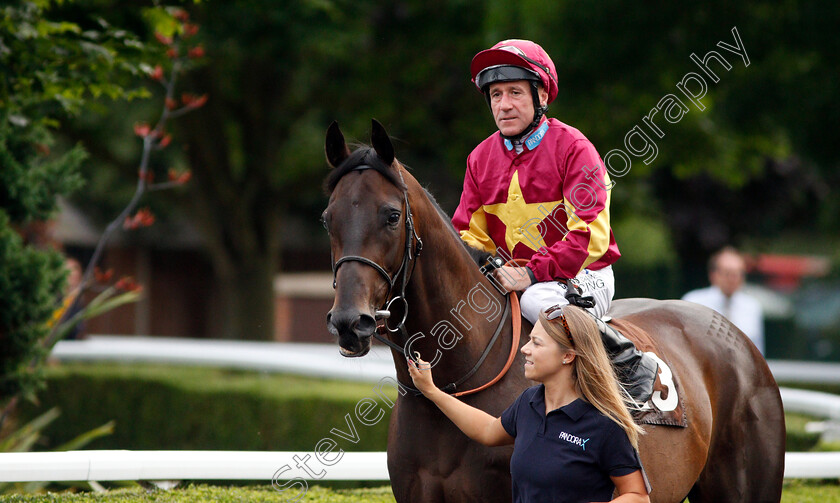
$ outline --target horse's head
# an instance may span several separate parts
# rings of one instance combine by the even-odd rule
[[[395,159],[393,147],[384,128],[374,119],[372,129],[372,147],[363,147],[351,153],[336,122],[329,127],[326,138],[326,156],[332,170],[327,179],[326,188],[330,194],[329,203],[321,218],[329,233],[336,293],[333,306],[327,315],[327,329],[338,338],[341,354],[348,357],[364,356],[370,349],[371,337],[376,329],[376,311],[394,295],[395,285],[401,285],[411,258],[414,239],[405,184],[400,165]]]

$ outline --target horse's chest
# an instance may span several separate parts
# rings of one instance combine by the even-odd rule
[[[392,487],[398,502],[481,502],[510,501],[510,458],[512,447],[486,447],[469,439],[438,411],[408,406],[395,410],[388,450],[388,461]]]

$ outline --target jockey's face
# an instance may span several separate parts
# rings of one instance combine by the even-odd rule
[[[513,136],[523,132],[533,120],[535,111],[531,91],[531,83],[525,80],[505,82],[491,84],[488,90],[493,118],[500,132],[506,136]],[[540,104],[544,104],[547,100],[547,94],[540,86],[539,93]]]

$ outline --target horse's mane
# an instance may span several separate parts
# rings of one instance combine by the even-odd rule
[[[451,219],[441,207],[438,203],[435,198],[429,190],[424,188],[426,194],[432,204],[446,224],[447,227],[462,244],[476,264],[480,266],[484,265],[492,254],[482,250],[477,249],[462,241],[459,234],[451,223]]]
[[[331,170],[325,181],[325,189],[329,195],[332,193],[341,178],[347,174],[360,166],[369,166],[378,172],[393,184],[404,191],[407,188],[397,173],[384,163],[373,148],[369,146],[362,146],[356,150],[338,166]]]
[[[383,162],[372,147],[362,146],[356,150],[344,161],[330,172],[325,181],[324,187],[328,194],[332,193],[341,178],[360,166],[369,166],[383,176],[394,185],[402,190],[406,190],[405,184],[394,170]],[[425,193],[432,205],[436,210],[450,232],[460,241],[460,237],[451,222],[451,218],[441,207],[433,195],[428,189],[424,188]],[[491,254],[482,250],[476,249],[461,241],[463,245],[475,262],[479,265],[483,265]]]

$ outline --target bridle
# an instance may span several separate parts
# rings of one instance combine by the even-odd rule
[[[333,274],[333,289],[336,287],[338,269],[342,264],[353,261],[365,264],[373,268],[385,279],[389,286],[388,296],[384,308],[376,311],[377,318],[383,318],[387,320],[390,316],[393,303],[397,301],[402,301],[404,305],[403,316],[397,328],[393,330],[388,328],[392,333],[401,330],[405,332],[404,323],[407,319],[408,305],[405,296],[405,291],[412,268],[408,267],[421,253],[423,245],[422,239],[418,235],[414,226],[413,216],[407,194],[407,190],[403,190],[406,238],[403,257],[399,269],[392,277],[386,269],[374,261],[365,257],[354,255],[347,255],[333,262],[332,268]],[[405,353],[404,349],[376,332],[376,338],[401,352]],[[392,296],[396,282],[401,277],[399,295]],[[360,165],[352,170],[357,171],[372,169],[370,165]],[[405,184],[401,171],[398,171],[401,181]]]
[[[407,191],[403,189],[405,225],[405,243],[403,257],[399,268],[393,276],[383,267],[371,259],[356,255],[346,255],[335,261],[331,253],[333,280],[333,288],[336,289],[338,268],[343,264],[349,262],[360,262],[373,268],[385,279],[389,286],[388,296],[382,309],[376,310],[376,318],[385,320],[373,334],[375,338],[412,360],[415,364],[419,364],[417,355],[411,353],[406,346],[401,346],[388,338],[383,332],[400,333],[405,341],[410,340],[405,324],[408,314],[408,303],[405,296],[405,291],[412,272],[423,247],[423,243],[416,231]],[[509,295],[504,312],[494,333],[474,367],[460,379],[441,388],[445,392],[458,396],[472,393],[485,389],[499,380],[509,368],[518,345],[516,341],[512,341],[511,354],[502,372],[494,379],[482,386],[471,390],[456,392],[457,388],[475,374],[486,358],[500,334],[510,313],[512,302]],[[396,327],[392,328],[388,325],[392,306],[397,300],[403,303],[403,314]],[[400,382],[401,387],[410,390],[416,395],[423,395],[418,389]],[[350,171],[371,170],[372,166],[362,164]],[[399,294],[392,297],[397,280],[401,278]],[[404,187],[405,182],[401,171],[397,170]]]

